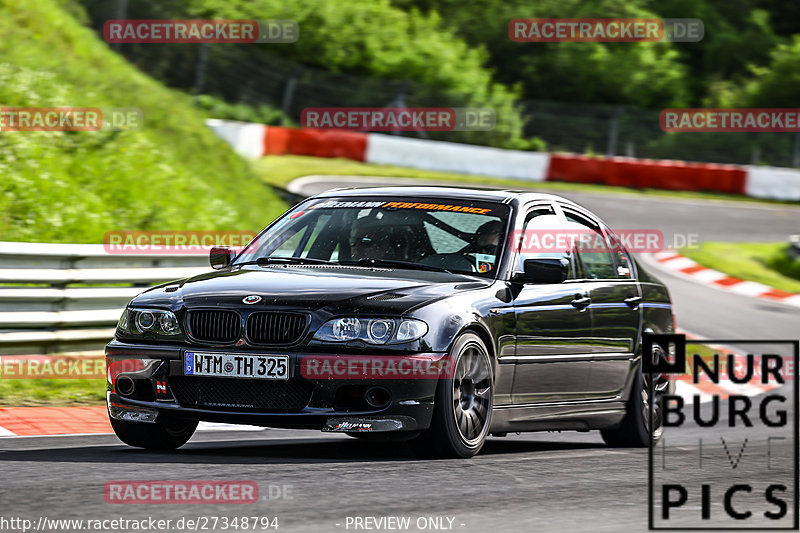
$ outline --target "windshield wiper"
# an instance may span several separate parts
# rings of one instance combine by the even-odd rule
[[[240,266],[256,264],[260,266],[264,266],[272,264],[315,264],[338,265],[355,265],[369,267],[374,266],[391,267],[395,267],[407,269],[452,273],[451,271],[441,267],[399,260],[379,259],[364,258],[353,261],[331,261],[322,259],[302,257],[273,256],[275,257],[262,257],[257,259],[235,264],[231,266]]]
[[[352,264],[362,266],[371,266],[394,267],[408,269],[442,272],[452,274],[451,271],[441,267],[417,263],[399,260],[379,259],[362,258],[354,261],[342,261],[338,263],[343,265]]]
[[[262,266],[273,264],[337,264],[334,262],[322,259],[303,257],[274,256],[272,257],[262,257],[255,260],[246,261],[241,263],[236,263],[231,266],[241,266],[255,264]]]

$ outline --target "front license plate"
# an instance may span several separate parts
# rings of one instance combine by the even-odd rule
[[[288,364],[288,355],[269,355],[247,354],[219,353],[185,352],[184,359],[184,375],[191,376],[207,376],[285,380],[289,379]]]

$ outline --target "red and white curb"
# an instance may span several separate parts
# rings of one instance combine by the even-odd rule
[[[721,272],[700,265],[691,259],[683,256],[673,251],[665,251],[653,254],[656,261],[665,269],[685,276],[709,286],[737,294],[771,300],[794,306],[800,307],[800,294],[779,290],[757,282],[743,280],[729,276]]]
[[[94,406],[62,407],[12,407],[0,408],[0,438],[8,437],[54,436],[59,435],[90,435],[113,434],[105,405],[96,405]],[[200,422],[197,431],[262,431],[267,428],[257,426],[204,422]]]

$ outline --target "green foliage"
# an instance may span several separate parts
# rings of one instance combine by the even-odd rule
[[[59,406],[78,405],[101,405],[105,403],[106,381],[104,378],[97,379],[0,379],[0,406],[40,406],[55,405]]]
[[[138,107],[144,112],[144,129],[118,132],[7,132],[0,134],[0,229],[2,240],[53,242],[101,242],[106,231],[121,229],[228,229],[261,227],[282,210],[282,202],[253,176],[248,165],[204,125],[204,116],[193,107],[190,97],[169,90],[137,71],[51,0],[38,0],[35,7],[11,1],[0,1],[0,101],[6,106],[43,106]]]
[[[417,7],[439,13],[448,26],[473,45],[483,44],[490,54],[489,66],[496,70],[498,80],[507,84],[520,84],[525,98],[589,103],[622,104],[656,108],[684,105],[687,101],[685,69],[678,60],[679,56],[671,43],[521,43],[512,41],[508,35],[508,23],[515,18],[579,18],[584,17],[607,18],[623,17],[658,18],[656,10],[648,11],[641,0],[600,0],[588,3],[583,0],[541,0],[534,3],[527,0],[478,0],[467,4],[458,0],[395,0],[394,4],[408,8]]]
[[[790,253],[790,245],[785,245],[775,250],[766,260],[766,264],[771,268],[783,275],[800,281],[800,258],[793,257]]]
[[[794,140],[793,135],[784,133],[754,133],[682,132],[680,133],[667,133],[647,145],[646,150],[649,157],[670,159],[677,153],[681,154],[682,159],[701,162],[706,161],[734,164],[768,161],[781,166],[791,166]]]
[[[488,55],[479,47],[471,47],[443,28],[441,18],[437,14],[423,15],[416,11],[406,12],[391,6],[388,0],[358,0],[343,2],[324,0],[256,0],[249,2],[232,2],[217,0],[187,0],[188,14],[224,18],[292,19],[299,23],[302,35],[296,43],[279,47],[281,56],[293,59],[307,65],[316,65],[331,71],[391,79],[407,79],[428,85],[471,95],[475,102],[487,102],[496,92],[498,97],[511,95],[507,89],[493,82],[491,72],[483,67]]]
[[[800,35],[795,35],[789,43],[779,45],[771,52],[769,64],[764,67],[753,66],[754,79],[749,82],[738,97],[738,103],[743,106],[760,107],[796,107],[800,99]]]
[[[290,123],[280,110],[268,105],[250,105],[238,103],[236,104],[228,102],[220,98],[210,95],[198,95],[195,99],[195,104],[210,118],[222,119],[261,123],[269,125],[297,125]]]
[[[777,289],[791,292],[800,293],[800,279],[783,270],[784,264],[779,258],[782,253],[786,258],[786,244],[782,243],[716,242],[706,242],[698,249],[689,249],[681,250],[681,254],[690,258],[702,265],[722,272],[739,279],[758,282]]]
[[[490,57],[482,46],[466,43],[435,13],[424,14],[417,10],[405,11],[392,6],[389,0],[358,0],[343,2],[332,0],[254,0],[249,2],[214,0],[181,0],[170,3],[140,2],[130,4],[128,16],[134,18],[290,19],[299,22],[300,40],[291,44],[218,45],[209,49],[207,67],[209,75],[202,90],[224,100],[256,106],[267,100],[274,106],[281,105],[284,81],[299,64],[304,67],[302,74],[308,82],[303,97],[304,107],[323,106],[388,106],[400,92],[403,80],[412,86],[405,105],[428,107],[477,107],[494,109],[498,118],[496,128],[490,132],[449,133],[448,140],[505,146],[515,143],[520,137],[523,125],[519,110],[514,104],[521,94],[516,85],[495,82],[493,71],[485,66]],[[167,46],[156,49],[134,48],[125,52],[151,74],[173,86],[192,90],[196,82],[194,68],[198,62],[198,48],[184,45]],[[97,0],[82,0],[98,26],[104,18],[112,18],[108,4]],[[289,116],[300,116],[296,108]]]
[[[767,61],[770,49],[780,40],[772,30],[770,14],[760,7],[761,0],[740,0],[720,2],[689,0],[646,0],[647,7],[665,18],[696,18],[702,20],[705,28],[704,39],[695,43],[676,43],[672,46],[680,53],[680,62],[688,68],[686,79],[690,93],[690,106],[702,105],[722,107],[730,104],[723,89],[731,85],[738,86],[749,74],[749,64],[762,64]]]

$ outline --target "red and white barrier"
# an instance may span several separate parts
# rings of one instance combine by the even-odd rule
[[[794,201],[800,201],[800,172],[794,169],[774,167],[748,166],[744,194],[753,197]]]
[[[230,144],[234,149],[238,153],[244,157],[251,158],[256,158],[264,155],[264,141],[267,129],[267,126],[260,124],[214,119],[207,119],[206,124],[218,136]]]
[[[219,136],[231,144],[238,153],[250,158],[272,155],[303,155],[321,157],[339,157],[365,162],[431,170],[535,181],[563,181],[640,188],[714,192],[745,195],[757,198],[800,201],[800,171],[786,168],[730,165],[616,157],[593,157],[571,154],[555,154],[503,149],[449,142],[418,139],[382,134],[335,130],[292,128],[210,119],[206,123]]]
[[[542,181],[546,179],[550,155],[546,153],[509,150],[458,143],[418,139],[380,134],[366,134],[367,139],[366,162],[459,173],[498,176],[516,179]]]

